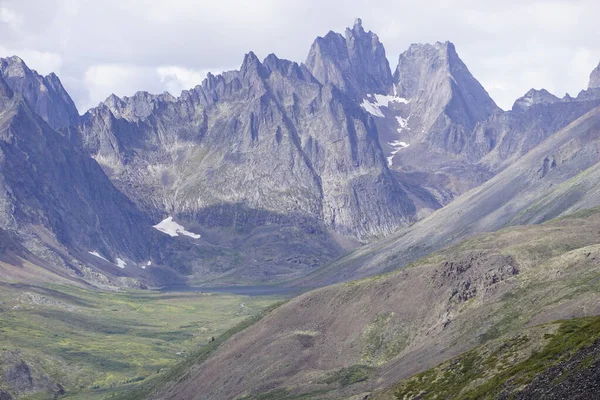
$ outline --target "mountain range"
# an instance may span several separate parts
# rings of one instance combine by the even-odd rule
[[[520,211],[513,207],[501,218],[490,216],[486,225],[480,219],[500,202],[513,203],[518,193],[499,193],[497,181],[519,169],[527,154],[530,161],[523,185],[533,185],[557,175],[551,185],[558,185],[580,171],[568,163],[569,172],[558,176],[562,165],[576,150],[556,155],[559,135],[600,104],[597,69],[591,74],[589,89],[574,97],[558,98],[544,90],[532,90],[516,101],[511,111],[502,111],[464,65],[452,43],[414,44],[400,56],[392,74],[382,42],[358,20],[343,35],[332,32],[315,40],[303,64],[268,55],[262,62],[250,51],[238,70],[208,76],[201,84],[175,97],[168,93],[153,95],[142,91],[123,99],[113,95],[81,116],[55,73],[42,77],[16,56],[0,61],[3,92],[2,206],[5,211],[0,230],[21,244],[13,256],[47,266],[62,275],[97,283],[158,286],[173,283],[278,282],[323,273],[319,268],[358,247],[349,257],[370,251],[369,242],[380,248],[379,238],[399,250],[394,239],[419,229],[439,235],[432,249],[473,232],[498,229],[513,220]],[[471,211],[454,226],[446,220],[474,196],[485,210],[483,215]],[[576,168],[589,168],[596,162],[589,147]],[[168,223],[192,235],[168,234],[154,226]],[[326,283],[363,276],[337,271]],[[401,253],[407,261],[430,250],[426,243],[423,251]],[[513,222],[540,222],[540,217],[530,216]],[[411,233],[411,247],[424,245]],[[394,267],[379,265],[366,275]],[[528,196],[520,207],[531,206],[535,201]],[[540,159],[531,160],[534,149]]]
[[[102,289],[168,287],[172,285],[276,285],[306,291],[237,334],[182,364],[186,369],[182,376],[163,375],[125,398],[204,399],[392,398],[415,391],[421,383],[448,385],[432,376],[455,374],[452,365],[481,362],[492,351],[500,357],[516,337],[534,337],[546,347],[561,329],[552,321],[599,315],[598,259],[600,184],[600,65],[591,72],[588,87],[576,96],[558,97],[543,89],[532,89],[516,100],[510,110],[501,110],[461,60],[454,43],[413,44],[399,56],[393,70],[380,39],[357,19],[343,34],[330,32],[314,41],[303,64],[270,55],[261,60],[252,52],[245,54],[239,69],[208,77],[180,95],[138,92],[128,97],[112,96],[81,115],[56,74],[41,76],[17,56],[0,59],[0,269],[5,280],[31,285],[65,283]],[[595,347],[580,347],[551,367],[571,370],[571,361],[600,354]],[[539,390],[554,373],[550,367],[530,374],[526,390]],[[507,395],[518,388],[507,378],[493,388]],[[546,349],[524,346],[516,359]],[[458,379],[470,379],[465,368]],[[501,367],[487,373],[501,376]]]

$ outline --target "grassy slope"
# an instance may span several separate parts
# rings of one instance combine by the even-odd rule
[[[424,258],[401,271],[324,288],[299,296],[219,348],[216,356],[194,366],[179,384],[165,389],[158,398],[232,398],[237,397],[283,399],[310,397],[334,399],[372,393],[477,346],[545,322],[599,313],[600,213],[594,210],[540,225],[508,228],[495,233],[480,235]],[[518,274],[505,273],[511,264],[518,268]],[[218,371],[230,371],[221,377]],[[205,397],[192,397],[202,392]]]
[[[496,399],[502,394],[511,398],[523,388],[532,383],[536,377],[552,368],[573,358],[579,350],[590,347],[600,339],[600,317],[583,318],[556,322],[528,329],[504,337],[473,349],[436,367],[418,374],[401,382],[392,388],[375,396],[373,400],[396,399],[402,400],[417,398],[425,400],[432,399]],[[592,353],[568,373],[553,381],[545,389],[550,390],[573,374],[577,374],[579,369],[589,368],[600,360],[600,354]]]
[[[92,291],[71,286],[36,286],[0,283],[0,331],[0,358],[4,352],[18,351],[23,360],[34,369],[34,375],[40,372],[49,376],[52,381],[62,384],[68,392],[67,398],[80,399],[103,398],[106,392],[130,382],[139,382],[163,369],[173,366],[187,355],[234,326],[248,319],[275,302],[275,298],[237,296],[225,294],[178,293],[166,294],[145,291],[109,292]],[[38,394],[30,398],[43,398],[48,395]],[[8,387],[0,380],[0,388]]]

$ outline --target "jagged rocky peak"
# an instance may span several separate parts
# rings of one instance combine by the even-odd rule
[[[75,123],[79,119],[79,114],[74,103],[62,85],[58,77],[53,73],[44,77],[28,67],[22,59],[16,56],[0,59],[0,73],[12,91],[22,94],[32,109],[54,129],[59,129],[67,127]]]
[[[1,59],[0,60],[0,64],[2,68],[3,75],[7,78],[23,78],[28,75],[32,75],[32,72],[21,58],[17,56],[13,56]]]
[[[407,98],[413,98],[420,92],[424,84],[431,81],[434,74],[437,74],[439,78],[445,79],[449,74],[449,65],[450,61],[449,52],[449,47],[452,46],[452,51],[455,55],[454,45],[449,42],[442,43],[438,42],[434,44],[411,44],[408,50],[401,54],[393,77],[397,94]]]
[[[138,91],[132,97],[124,96],[122,99],[113,93],[102,103],[101,102],[100,107],[105,106],[110,110],[115,117],[122,118],[135,121],[146,118],[151,115],[154,110],[158,107],[160,103],[177,101],[177,98],[167,92],[157,95],[151,94],[145,91]]]
[[[264,67],[266,68],[269,74],[273,73],[275,71],[279,71],[283,75],[290,78],[301,79],[309,81],[314,79],[310,73],[307,69],[305,65],[300,65],[297,63],[289,60],[283,59],[278,58],[275,54],[272,53],[267,56],[263,62]]]
[[[245,55],[242,65],[240,69],[240,76],[243,81],[250,81],[254,80],[258,78],[264,78],[267,72],[263,65],[253,51],[251,51]]]
[[[492,113],[499,109],[482,85],[475,79],[459,56],[453,43],[447,41],[433,44],[412,44],[409,49],[400,55],[397,67],[394,74],[394,90],[396,95],[408,99],[414,99],[417,103],[426,104],[429,110],[422,110],[429,114],[436,113],[435,109],[446,107],[446,113],[457,107],[469,111],[461,116],[460,124],[471,127],[477,122],[486,118]]]
[[[599,65],[594,69],[590,75],[589,85],[588,88],[591,89],[596,89],[600,88],[600,62]]]
[[[447,41],[433,44],[411,44],[408,50],[401,54],[393,77],[398,95],[408,98],[413,98],[422,90],[424,85],[426,85],[434,80],[437,82],[451,78],[454,74],[459,73],[468,74],[471,78],[470,73],[458,55],[453,43]]]
[[[539,104],[550,104],[562,101],[561,99],[554,95],[550,93],[545,89],[538,90],[534,89],[531,89],[523,96],[515,101],[513,108],[512,106],[513,111],[518,110],[524,110],[534,105]],[[564,102],[569,99],[565,96]]]
[[[314,41],[305,64],[317,80],[324,84],[330,83],[345,91],[356,98],[364,98],[366,94],[387,94],[391,93],[392,81],[391,72],[384,48],[377,35],[370,31],[365,31],[362,25],[362,20],[358,18],[351,29],[347,28],[345,32],[345,36],[331,31],[324,37],[319,37]]]

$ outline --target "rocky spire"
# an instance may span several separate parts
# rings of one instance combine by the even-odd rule
[[[362,98],[367,94],[377,93],[384,94],[390,93],[392,81],[391,73],[383,45],[376,34],[370,31],[366,32],[363,27],[361,18],[357,18],[352,29],[347,28],[344,36],[330,31],[325,37],[319,37],[314,41],[306,61],[306,65],[313,75],[323,84],[331,83],[355,97]]]
[[[599,65],[594,69],[590,75],[590,79],[588,89],[593,89],[600,88],[600,62]]]
[[[411,136],[410,140],[423,143],[438,152],[453,154],[465,154],[474,142],[470,136],[474,127],[499,109],[480,83],[473,77],[458,55],[453,43],[446,41],[433,44],[412,44],[407,51],[401,54],[394,75],[395,95],[408,100],[406,115],[410,115],[410,126]],[[405,157],[416,147],[403,152]]]

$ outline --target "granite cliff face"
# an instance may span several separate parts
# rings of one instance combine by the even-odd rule
[[[590,75],[589,85],[588,88],[591,89],[599,89],[600,87],[600,63],[592,72]]]
[[[416,148],[419,143],[426,143],[428,148],[442,154],[462,155],[467,161],[475,159],[490,148],[493,144],[476,141],[472,134],[474,127],[499,109],[485,90],[471,74],[456,52],[455,46],[451,42],[439,43],[432,45],[413,45],[399,57],[398,65],[394,74],[394,92],[396,96],[406,99],[409,111],[406,128]],[[398,153],[402,159],[407,151]]]
[[[454,197],[492,177],[490,171],[475,164],[495,146],[494,138],[476,136],[475,127],[493,115],[501,111],[460,59],[453,44],[449,42],[439,43],[432,44],[414,44],[398,57],[398,64],[385,91],[372,91],[362,95],[361,106],[373,116],[379,133],[379,140],[385,155],[388,166],[400,181],[417,185],[428,192],[441,205],[448,203]]]
[[[330,31],[326,36],[317,38],[313,44],[306,60],[306,66],[316,79],[323,84],[331,83],[343,91],[347,92],[356,99],[361,99],[368,94],[388,94],[392,85],[392,77],[389,65],[383,45],[376,34],[370,31],[366,32],[362,25],[362,21],[359,17],[355,22],[352,29],[347,28],[344,35]]]
[[[177,98],[167,95],[153,96],[143,92],[122,100],[113,95],[104,103],[84,115],[80,124],[69,132],[72,138],[79,141],[102,166],[117,186],[151,215],[178,215],[189,220],[211,225],[229,225],[231,218],[244,218],[255,210],[263,210],[273,214],[273,219],[292,216],[311,219],[342,234],[362,239],[385,235],[413,220],[415,206],[386,167],[373,119],[334,84],[320,84],[304,66],[270,55],[261,63],[252,52],[245,57],[240,70],[209,77],[200,85]],[[225,215],[232,206],[239,217]]]
[[[67,127],[77,122],[79,115],[75,105],[63,86],[56,74],[52,73],[44,77],[40,75],[35,71],[28,68],[24,61],[16,56],[10,58],[0,59],[0,73],[10,88],[16,92],[21,93],[32,109],[35,112],[54,129],[59,129]]]

